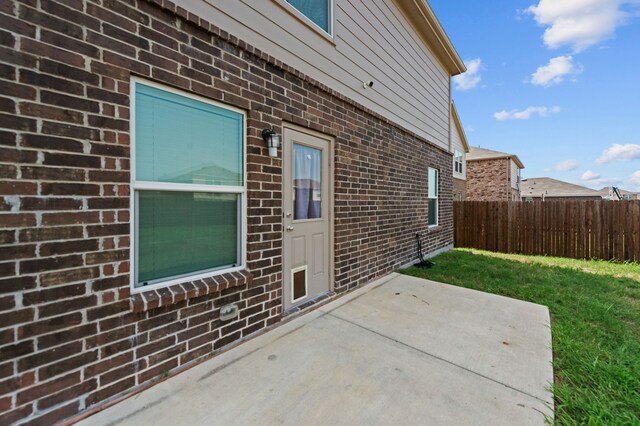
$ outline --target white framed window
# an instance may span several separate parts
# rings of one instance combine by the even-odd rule
[[[314,25],[332,37],[333,34],[333,0],[283,0],[290,5]]]
[[[245,267],[246,214],[245,115],[243,111],[182,91],[137,78],[131,78],[131,229],[131,285],[134,292],[207,277],[215,274],[240,270]]]
[[[428,171],[428,226],[437,226],[439,218],[438,204],[439,186],[439,170],[434,168],[429,168]]]
[[[456,173],[463,174],[464,170],[463,168],[464,160],[464,154],[460,151],[455,149],[454,154],[454,170]]]

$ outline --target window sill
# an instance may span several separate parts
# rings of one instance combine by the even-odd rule
[[[222,291],[228,288],[236,287],[251,283],[252,279],[252,275],[246,270],[221,274],[202,279],[191,281],[132,294],[130,300],[132,311],[136,313],[148,311],[176,304],[185,300],[201,297],[210,294]]]
[[[437,224],[439,225],[428,225],[428,231],[433,232],[433,231],[437,231],[441,229],[441,225]]]

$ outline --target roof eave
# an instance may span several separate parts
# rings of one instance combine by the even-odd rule
[[[466,71],[466,67],[432,9],[427,2],[427,0],[395,0],[404,12],[405,10],[406,16],[422,36],[427,40],[428,44],[445,66],[451,76],[459,75]]]
[[[513,155],[515,156],[510,156],[509,158],[513,160],[519,168],[520,169],[525,169],[525,167],[524,165],[519,158],[520,157]]]
[[[502,159],[513,160],[519,168],[520,169],[525,169],[524,165],[518,157],[514,155],[505,155],[501,156],[490,157],[478,158],[467,158],[467,162],[472,161],[476,161],[495,160]]]

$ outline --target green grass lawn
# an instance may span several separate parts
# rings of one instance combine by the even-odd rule
[[[640,425],[640,265],[501,254],[470,250],[456,250],[442,254],[433,260],[437,265],[432,269],[426,270],[411,268],[400,272],[410,275],[532,302],[548,306],[551,312],[555,379],[553,390],[555,396],[556,424],[565,425]]]

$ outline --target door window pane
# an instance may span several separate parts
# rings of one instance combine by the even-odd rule
[[[322,187],[322,151],[317,149],[297,144],[293,144],[293,200],[294,220],[311,219],[316,219],[321,217],[322,197],[321,191]]]
[[[236,186],[243,186],[243,118],[240,113],[224,109],[204,102],[138,83],[136,87],[135,129],[136,159],[136,180],[145,181]]]
[[[288,0],[286,1],[294,7],[326,32],[330,33],[329,23],[330,19],[330,0]]]
[[[158,191],[138,191],[138,276],[137,283],[151,283],[155,280],[179,276],[196,272],[238,265],[238,216],[239,194],[227,194]]]

